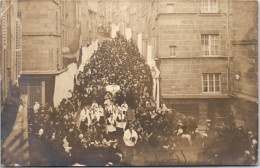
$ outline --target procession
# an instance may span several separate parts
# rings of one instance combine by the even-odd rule
[[[81,163],[85,158],[89,158],[87,162],[91,165],[91,162],[96,163],[95,151],[103,151],[110,151],[111,147],[115,153],[107,153],[108,156],[101,157],[99,163],[103,166],[107,164],[120,165],[127,161],[128,165],[133,160],[133,156],[144,151],[144,143],[158,143],[158,139],[156,137],[160,132],[166,134],[163,129],[167,129],[169,122],[169,114],[173,112],[165,106],[161,109],[156,109],[155,104],[148,92],[146,84],[149,83],[149,71],[145,69],[145,65],[138,54],[136,57],[118,56],[119,51],[128,54],[123,48],[117,47],[117,42],[133,48],[135,53],[137,48],[130,42],[120,36],[111,41],[106,41],[102,43],[97,53],[94,53],[89,64],[85,66],[85,71],[80,73],[77,80],[73,91],[68,91],[70,97],[61,101],[60,105],[56,108],[47,105],[43,106],[36,102],[31,113],[31,117],[29,120],[33,126],[30,130],[41,139],[41,143],[46,144],[47,141],[56,148],[63,152],[65,157],[72,161]],[[115,69],[110,71],[101,66],[108,66],[113,64],[96,64],[102,59],[109,59],[107,51],[111,51],[110,47],[114,47],[116,56],[111,55],[111,61],[116,58],[118,59],[113,65],[117,64],[117,68],[110,66]],[[121,71],[120,67],[125,67],[122,59],[128,58],[140,60],[140,65],[137,64],[136,68],[131,71]],[[134,73],[143,68],[148,73],[138,74]],[[128,79],[129,82],[135,81],[135,83],[129,83],[123,78],[128,78],[132,76],[133,80]],[[86,69],[92,65],[96,65],[91,69]],[[153,136],[155,142],[148,139]],[[124,72],[121,76],[116,72]],[[108,50],[101,51],[105,46]],[[125,63],[130,62],[125,59]],[[195,124],[194,130],[197,128]],[[100,55],[105,53],[105,56]],[[100,80],[105,78],[107,80]]]
[[[197,146],[204,148],[209,138],[214,136],[211,125],[211,121],[207,119],[207,127],[205,131],[200,130],[194,118],[177,113],[174,109],[168,109],[164,103],[158,110],[152,97],[147,89],[149,86],[144,85],[145,81],[149,81],[149,72],[135,78],[127,81],[137,81],[132,85],[124,80],[133,74],[141,67],[145,67],[145,65],[141,64],[131,71],[123,71],[122,75],[117,75],[120,69],[119,67],[124,67],[124,62],[120,59],[129,58],[134,59],[135,57],[116,56],[118,51],[115,51],[115,56],[111,55],[110,59],[115,57],[118,61],[109,60],[118,65],[109,72],[102,66],[108,66],[112,64],[108,60],[103,63],[97,64],[98,61],[103,58],[102,54],[99,55],[99,50],[106,46],[108,49],[101,52],[104,53],[112,48],[123,50],[125,48],[115,47],[115,43],[123,43],[123,45],[134,45],[120,35],[111,41],[106,41],[100,45],[98,51],[92,55],[90,63],[85,66],[85,70],[79,74],[75,83],[75,90],[68,90],[69,98],[62,100],[59,106],[55,108],[48,105],[40,105],[37,101],[30,113],[29,123],[31,121],[30,133],[35,135],[36,140],[41,140],[36,145],[49,157],[52,164],[62,165],[115,166],[119,166],[134,165],[138,156],[148,157],[152,150],[154,159],[160,155],[164,157],[166,163],[182,163],[181,158],[187,159],[183,153],[178,155],[177,150],[181,151],[187,147],[191,149]],[[47,147],[51,148],[51,156]],[[91,65],[96,65],[92,68],[88,69]],[[221,129],[226,127],[233,124],[231,123]],[[62,159],[62,163],[57,161]],[[132,96],[130,99],[128,95]]]
[[[1,10],[1,150],[1,167],[8,167],[56,167],[103,167],[144,166],[148,167],[163,166],[227,166],[258,165],[258,114],[259,105],[258,94],[258,75],[257,0],[197,0],[199,1],[147,0],[140,1],[134,0],[46,0],[42,1],[28,0],[2,0],[0,4]]]

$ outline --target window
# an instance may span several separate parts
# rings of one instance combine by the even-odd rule
[[[174,9],[174,4],[167,4],[167,13],[173,13]]]
[[[70,32],[66,31],[66,46],[70,45],[69,44],[69,33]]]
[[[217,34],[202,34],[201,37],[201,51],[203,56],[218,56],[219,54],[219,35]]]
[[[176,57],[176,48],[178,47],[174,46],[170,46],[170,57]]]
[[[203,92],[206,93],[211,93],[220,92],[220,74],[203,74],[203,80],[202,78],[203,82],[202,80],[203,84]]]
[[[64,25],[65,21],[65,3],[66,2],[62,1],[62,22]]]
[[[204,13],[218,13],[218,0],[201,0],[201,12]]]
[[[21,11],[17,11],[17,17],[20,18],[21,18]]]
[[[66,41],[65,38],[65,32],[66,31],[62,30],[62,34],[63,46],[66,46],[65,41]]]
[[[16,39],[16,50],[15,65],[15,77],[17,80],[20,75],[21,70],[22,66],[22,61],[21,63],[22,59],[21,60],[22,52],[22,40],[21,27],[20,20],[17,19],[16,22],[16,37],[15,35]]]
[[[59,31],[59,23],[58,12],[56,12],[56,33],[60,32]]]

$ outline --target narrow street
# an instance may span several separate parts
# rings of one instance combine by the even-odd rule
[[[258,164],[259,99],[258,90],[258,0],[230,0],[140,0],[0,0],[1,14],[1,122],[1,167],[20,166],[24,167],[63,166],[190,166],[241,166]]]

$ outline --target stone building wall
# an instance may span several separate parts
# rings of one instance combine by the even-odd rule
[[[220,15],[207,16],[207,17],[203,16],[199,16],[196,14],[178,14],[172,13],[174,14],[164,14],[159,16],[158,21],[158,27],[159,25],[158,32],[158,57],[170,57],[170,46],[176,46],[176,57],[201,57],[201,34],[219,34],[220,52],[220,56],[226,56],[226,26],[227,22],[225,17]]]
[[[28,0],[26,1],[19,1],[18,7],[21,14],[21,22],[23,29],[22,33],[23,35],[23,59],[23,71],[43,71],[47,72],[56,70],[62,66],[61,55],[61,47],[60,24],[60,5],[50,0],[38,1]]]
[[[257,98],[258,96],[258,52],[258,34],[257,27],[258,29],[257,13],[258,9],[257,5],[257,1],[240,1],[242,0],[233,2],[232,14],[232,18],[233,22],[231,26],[231,35],[232,37],[231,42],[232,46],[231,50],[233,58],[232,74],[233,78],[233,85],[232,90],[234,95],[239,95],[239,94],[253,98]],[[235,75],[240,75],[240,80],[235,79]]]
[[[23,70],[24,72],[28,71],[32,73],[35,72],[54,72],[58,69],[59,65],[61,62],[59,54],[60,54],[60,40],[58,37],[54,36],[23,36],[23,42],[24,40],[23,47]]]
[[[200,58],[192,59],[194,58],[180,59],[174,59],[168,58],[170,59],[161,59],[160,68],[161,76],[160,74],[161,80],[161,92],[162,98],[168,97],[172,97],[173,99],[175,95],[181,96],[180,95],[186,96],[184,95],[193,95],[198,97],[202,95],[215,96],[214,94],[207,93],[203,94],[202,83],[202,73],[221,73],[221,94],[226,95],[228,94],[227,83],[227,71],[228,73],[227,58]]]
[[[230,19],[231,52],[232,57],[231,76],[231,89],[233,98],[230,102],[231,110],[235,117],[236,125],[239,126],[244,126],[257,132],[258,124],[258,59],[258,19],[257,15],[258,11],[258,2],[255,0],[244,1],[242,0],[233,0],[231,10],[232,15]]]

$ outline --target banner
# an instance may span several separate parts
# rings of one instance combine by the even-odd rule
[[[68,70],[58,75],[56,75],[55,80],[55,88],[53,100],[54,102],[54,107],[57,107],[60,103],[63,98],[67,98],[70,96],[68,92],[70,90],[72,90],[73,92],[74,86],[74,76],[77,75],[77,64],[75,63],[71,63],[73,64],[68,65]]]
[[[98,40],[95,40],[97,41],[90,43],[92,44],[88,46],[90,47],[82,47],[82,53],[81,62],[82,62],[78,70],[79,73],[80,71],[83,72],[84,68],[84,67],[88,62],[95,50],[96,51],[98,48]]]

